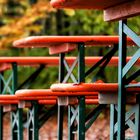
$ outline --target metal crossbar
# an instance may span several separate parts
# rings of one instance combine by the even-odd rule
[[[107,65],[112,56],[115,54],[118,49],[118,44],[114,44],[114,46],[112,50],[107,53],[107,54],[103,56],[103,58],[94,65],[85,73],[85,78],[87,76],[97,68],[102,64],[105,63],[104,67],[103,68]]]
[[[64,65],[68,73],[66,75],[63,81],[63,83],[66,83],[68,80],[70,76],[72,80],[74,83],[77,83],[77,81],[75,77],[72,72],[73,71],[75,67],[78,62],[78,57],[73,63],[71,67],[69,69],[68,63],[67,63],[65,59],[64,61]]]

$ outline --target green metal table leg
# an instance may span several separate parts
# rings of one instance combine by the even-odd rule
[[[12,123],[11,127],[12,135],[12,140],[23,140],[23,126],[22,122],[23,114],[23,110],[22,109],[18,109],[17,107],[16,111],[12,111],[11,114],[11,125]]]
[[[64,106],[58,106],[58,140],[62,140],[63,138],[63,127],[64,113]]]
[[[116,122],[117,124],[117,112],[115,108],[115,106],[116,105],[112,104],[110,106],[110,140],[116,140],[117,139],[115,131],[115,127],[114,129]]]
[[[12,84],[12,89],[13,93],[11,94],[15,94],[16,89],[17,91],[18,80],[17,82],[18,78],[17,67],[17,65],[18,64],[14,63],[12,65],[12,73],[13,77]]]
[[[64,113],[64,106],[59,106],[58,104],[58,140],[62,140],[63,138],[63,127]],[[66,54],[62,53],[58,56],[60,57],[59,64],[59,82],[62,83],[64,79],[65,68],[64,67],[64,61],[63,63],[65,55]]]
[[[85,140],[85,97],[80,97],[79,99],[78,114],[78,140]]]
[[[23,138],[23,129],[22,120],[23,114],[21,113],[23,113],[22,109],[19,109],[18,106],[16,111],[12,111],[11,114],[12,131],[12,139],[14,140],[18,139],[16,140],[22,140]],[[12,80],[13,78],[12,83],[12,94],[15,94],[15,92],[17,89],[17,82],[18,84],[17,79],[18,79],[17,74],[17,65],[18,64],[14,63],[12,65],[12,78],[13,76]]]
[[[126,62],[126,34],[124,34],[123,29],[123,24],[126,23],[126,19],[125,21],[120,21],[119,24],[119,37],[120,35],[119,40],[119,62],[118,69],[119,67],[118,74],[118,86],[119,84],[118,91],[118,131],[117,135],[118,135],[117,139],[120,140],[124,140],[125,138],[125,111],[126,97],[125,84],[126,77],[124,76],[123,75],[123,67],[125,66]]]
[[[39,130],[38,115],[38,103],[35,101],[32,102],[32,107],[29,109],[27,119],[28,119],[27,122],[28,123],[27,126],[28,136],[28,140],[38,140],[39,138],[38,132]]]
[[[19,108],[17,109],[18,117],[18,121],[17,119],[18,123],[18,140],[23,140],[23,119],[22,121],[23,117],[23,109]]]
[[[73,133],[74,126],[74,122],[71,123],[71,119],[73,114],[72,114],[71,110],[71,106],[69,104],[68,109],[68,140],[74,140],[74,131]]]
[[[83,96],[84,97],[79,97],[78,102],[79,100],[78,105],[78,140],[85,140],[85,97]],[[78,57],[79,55],[78,66],[78,80],[79,84],[81,82],[85,82],[85,61],[84,56],[85,58],[85,51],[84,44],[78,44],[78,48],[79,52]]]

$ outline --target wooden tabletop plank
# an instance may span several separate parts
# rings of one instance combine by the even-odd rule
[[[56,8],[65,8],[80,9],[101,9],[99,10],[105,9],[109,7],[111,7],[115,5],[117,5],[126,1],[131,1],[129,0],[51,0],[51,2],[50,2],[53,7]]]
[[[138,0],[132,0],[134,1],[130,1],[119,5],[117,5],[113,7],[108,8],[104,10],[104,20],[107,21],[119,20],[131,17],[138,15],[140,15],[140,1]]]
[[[58,47],[59,46],[63,44],[69,43],[71,44],[84,43],[86,45],[101,46],[105,46],[110,45],[117,44],[119,40],[119,36],[105,36],[101,35],[95,36],[89,35],[85,36],[87,35],[83,36],[34,36],[21,39],[14,41],[13,46],[16,47],[21,48],[25,48],[44,47],[50,48],[54,46]],[[129,38],[127,38],[127,41],[128,45],[135,45],[133,41]]]
[[[84,43],[87,46],[106,46],[113,46],[113,45],[118,43],[119,41],[119,36],[91,36],[93,35],[89,36],[88,35],[86,36],[34,36],[21,39],[18,40],[13,43],[14,48],[15,47],[22,48],[28,48],[41,47],[45,47],[49,48],[49,53],[52,54],[56,54],[69,52],[76,49],[78,45],[76,44],[80,43]],[[129,38],[127,38],[127,44],[131,46],[136,44]]]

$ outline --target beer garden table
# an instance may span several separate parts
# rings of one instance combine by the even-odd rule
[[[140,39],[138,35],[128,27],[127,22],[127,18],[136,16],[140,14],[140,1],[138,0],[90,0],[84,1],[86,0],[52,0],[51,3],[55,8],[67,8],[94,9],[103,10],[104,12],[104,20],[107,21],[118,21],[119,19],[119,37],[120,35],[119,44],[119,60],[120,58],[118,69],[118,82],[119,86],[118,97],[118,124],[117,139],[119,140],[123,140],[125,137],[125,110],[126,92],[126,88],[132,86],[138,87],[139,85],[140,84],[132,85],[128,85],[130,82],[132,80],[139,76],[140,72],[139,70],[131,75],[129,78],[126,78],[126,75],[140,56],[140,49],[138,49],[131,60],[126,64],[126,49],[127,51],[126,44],[126,37],[128,36],[138,45],[136,46],[140,46]],[[140,100],[138,97],[138,109],[137,111],[138,115],[138,119],[136,123],[137,123],[137,128],[134,130],[137,131],[135,134],[135,139],[140,139],[140,133],[139,135],[140,129],[140,119],[139,100]],[[115,135],[113,131],[112,138],[113,139],[114,139]]]
[[[140,70],[137,71],[127,78],[126,75],[130,69],[135,63],[138,59],[140,55],[140,49],[134,54],[131,60],[127,63],[126,64],[127,36],[128,36],[134,41],[137,46],[140,46],[139,36],[127,26],[127,21],[126,23],[127,18],[139,15],[140,11],[140,4],[139,0],[115,0],[117,1],[109,0],[86,0],[88,1],[82,0],[52,0],[51,3],[55,8],[59,8],[90,9],[104,10],[104,17],[105,21],[116,21],[120,20],[119,23],[119,54],[118,77],[118,83],[119,87],[118,94],[117,116],[118,118],[116,122],[115,115],[116,115],[115,111],[116,105],[111,105],[111,118],[112,122],[111,127],[111,134],[110,138],[113,140],[113,139],[124,140],[125,138],[125,124],[133,126],[132,130],[133,129],[135,133],[135,140],[139,140],[140,138],[140,113],[139,96],[137,97],[138,101],[137,105],[133,108],[131,109],[136,111],[131,111],[126,114],[125,114],[126,100],[126,88],[135,87],[139,87],[139,84],[130,84],[130,82],[139,76]],[[61,53],[60,56],[60,71],[59,81],[62,82],[66,82],[69,76],[71,77],[73,81],[77,81],[73,76],[71,73],[73,69],[76,64],[76,61],[73,65],[72,68],[68,68],[67,65],[64,60],[64,52],[68,52],[75,49],[75,47],[74,43],[70,43],[70,47],[65,41],[64,49],[65,48],[62,52],[63,45],[58,49],[54,49],[54,47],[51,47],[50,51],[52,54],[55,53]],[[82,68],[82,69],[78,71],[78,82],[84,82],[85,77],[83,75],[85,74],[84,69],[84,62],[83,58],[84,54],[84,42],[77,41],[79,51],[77,60],[78,62],[78,66]],[[78,116],[80,121],[85,121],[81,118],[83,112],[82,109],[84,101],[83,102],[84,97],[79,97],[79,103],[81,111]],[[125,120],[125,115],[126,117],[127,119],[131,117],[132,114],[135,114],[135,121],[133,120],[127,123],[127,120]],[[84,135],[82,130],[78,130],[80,134],[79,139],[80,140],[85,140]],[[65,78],[64,76],[64,69],[65,65],[67,68],[68,73]],[[27,44],[27,46],[31,46],[32,43],[34,43],[33,46],[40,45],[38,44],[37,43],[34,39],[35,43],[31,41],[31,44]],[[112,57],[116,51],[115,47],[114,48],[111,52],[112,52],[110,57]],[[85,127],[82,122],[78,122],[81,124],[79,124],[81,128]],[[61,131],[59,134],[59,139],[63,139],[60,133],[62,133]],[[30,39],[25,40],[25,45],[27,40],[27,42],[32,38],[28,38]],[[63,112],[63,107],[58,108]],[[59,119],[62,119],[61,112],[60,114]],[[41,47],[45,47],[44,46],[40,41]],[[24,42],[23,45],[19,45],[19,47],[24,47]],[[18,41],[16,45],[18,46]],[[55,44],[58,45],[58,42]],[[62,124],[59,126],[62,127]],[[62,122],[61,120],[58,121]],[[61,100],[60,103],[62,103]]]

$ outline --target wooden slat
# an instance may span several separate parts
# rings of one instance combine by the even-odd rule
[[[51,0],[51,2],[50,2],[53,7],[56,8],[65,8],[80,9],[97,9],[101,10],[111,6],[116,5],[122,3],[126,1],[131,1],[129,0]]]
[[[123,4],[118,5],[113,7],[108,8],[105,10],[104,11],[104,20],[107,21],[119,20],[135,16],[140,14],[140,1],[138,0],[132,0],[134,1],[127,2]]]

